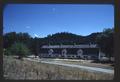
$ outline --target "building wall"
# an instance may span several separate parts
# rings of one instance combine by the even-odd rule
[[[46,57],[50,58],[53,57],[66,58],[78,58],[91,59],[98,59],[99,55],[99,49],[97,48],[81,48],[81,49],[83,52],[82,57],[80,57],[77,53],[77,51],[80,49],[77,48],[66,48],[67,52],[67,54],[66,55],[62,55],[62,50],[64,49],[60,48],[53,49],[53,52],[54,50],[53,54],[49,55],[51,54],[48,54],[48,51],[51,49],[44,48],[42,49],[41,47],[39,54],[40,52],[40,57]]]

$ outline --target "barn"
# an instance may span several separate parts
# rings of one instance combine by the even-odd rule
[[[44,45],[40,48],[39,57],[42,58],[65,58],[80,59],[99,59],[103,56],[105,55],[105,54],[101,52],[99,47],[95,44],[83,44],[79,45]]]

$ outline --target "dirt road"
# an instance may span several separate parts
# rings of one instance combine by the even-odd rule
[[[59,61],[55,61],[49,60],[51,61],[47,60],[43,59],[45,60],[37,59],[25,58],[28,60],[38,62],[52,64],[65,66],[72,67],[80,68],[80,69],[94,72],[102,72],[107,73],[114,74],[114,70],[110,69],[106,69],[95,67],[84,66],[72,64],[67,64]]]

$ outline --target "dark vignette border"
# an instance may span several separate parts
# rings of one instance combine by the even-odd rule
[[[120,25],[119,21],[120,21],[119,17],[120,13],[118,10],[120,10],[120,4],[119,6],[120,0],[2,0],[2,2],[0,2],[1,3],[0,6],[2,9],[0,10],[1,16],[0,15],[1,20],[0,27],[0,79],[4,80],[3,75],[3,42],[4,42],[2,37],[3,33],[3,28],[4,30],[3,25],[3,12],[7,4],[46,4],[44,3],[49,4],[106,4],[113,5],[115,9],[114,8],[115,12],[114,11],[115,15],[115,19],[114,23],[115,21],[114,27],[115,25],[114,30],[115,31],[114,38],[114,47],[115,63],[115,71],[114,80],[107,80],[110,81],[115,81],[119,80],[120,72],[120,62],[119,64],[120,58],[120,53],[119,55],[120,51],[120,46],[118,45],[120,41],[120,34],[119,29],[120,31]],[[102,81],[104,81],[103,79]]]

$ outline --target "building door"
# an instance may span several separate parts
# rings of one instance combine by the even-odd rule
[[[67,51],[68,50],[64,49],[62,51],[62,57],[66,58],[67,56]]]
[[[80,48],[77,52],[78,57],[83,58],[83,50],[81,49]]]
[[[53,51],[54,53],[53,49],[49,49],[48,52],[48,57],[53,57]]]

